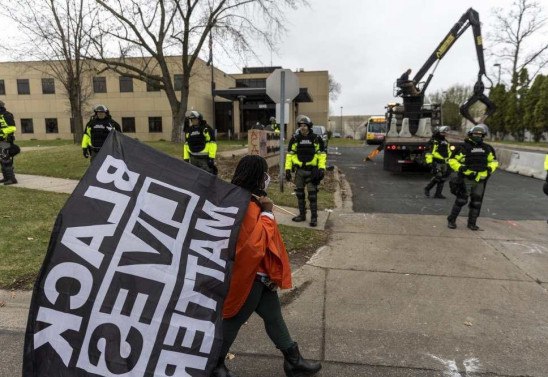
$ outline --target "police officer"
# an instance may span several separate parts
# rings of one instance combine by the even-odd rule
[[[91,157],[92,161],[99,152],[110,132],[114,130],[121,132],[121,128],[119,124],[111,118],[108,108],[104,105],[96,105],[94,108],[94,114],[86,125],[81,144],[84,158]]]
[[[4,101],[0,101],[0,153],[1,169],[3,177],[0,182],[6,185],[16,184],[17,182],[14,172],[13,163],[13,157],[20,152],[20,148],[14,144],[14,133],[16,130],[13,114],[6,110]]]
[[[311,214],[310,226],[314,227],[317,226],[317,186],[324,177],[327,157],[323,140],[317,135],[312,132],[312,122],[309,117],[300,115],[297,119],[297,123],[299,130],[289,141],[285,165],[286,179],[291,182],[291,170],[296,168],[295,177],[295,193],[298,201],[299,215],[291,219],[296,222],[301,222],[306,220],[306,209],[304,188],[307,188]]]
[[[274,130],[275,135],[280,135],[280,125],[276,122],[276,118],[272,116],[269,120],[270,122],[270,126],[272,129],[273,132]]]
[[[456,220],[462,207],[468,202],[468,198],[470,198],[468,219],[468,228],[474,231],[480,229],[475,222],[479,216],[486,185],[488,179],[498,166],[494,149],[488,144],[483,141],[484,137],[488,134],[488,128],[483,123],[472,127],[464,141],[463,145],[458,147],[449,159],[448,163],[452,169],[458,173],[462,189],[456,196],[456,200],[448,217],[448,227],[452,229],[456,229]]]
[[[446,199],[446,198],[442,193],[445,181],[451,175],[451,170],[446,162],[450,158],[451,147],[445,136],[450,127],[446,126],[438,126],[434,128],[433,135],[428,144],[427,151],[425,158],[425,162],[430,165],[433,176],[430,181],[424,189],[425,196],[429,197],[431,189],[435,186],[437,187],[433,198]]]
[[[214,131],[203,118],[202,114],[195,110],[187,112],[186,117],[190,123],[185,132],[185,142],[183,150],[183,160],[204,170],[215,175],[219,174],[215,162],[217,147]]]

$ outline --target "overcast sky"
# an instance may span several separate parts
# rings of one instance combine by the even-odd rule
[[[490,49],[488,35],[494,23],[493,8],[498,7],[509,10],[514,0],[392,0],[388,1],[370,0],[309,0],[310,5],[287,13],[287,32],[277,54],[263,49],[259,59],[250,59],[248,66],[274,65],[295,70],[302,67],[305,71],[326,70],[341,84],[342,90],[337,100],[330,103],[330,110],[333,115],[340,115],[340,108],[343,107],[343,115],[382,114],[387,103],[395,100],[392,95],[394,81],[408,68],[412,68],[414,75],[461,16],[470,6],[480,13],[485,48]],[[440,63],[427,93],[447,88],[455,84],[473,85],[476,81],[478,66],[472,32],[470,27],[453,46]],[[228,60],[215,59],[215,65],[228,73],[240,73],[242,67]],[[486,70],[496,83],[498,68],[492,66],[497,62],[486,53]],[[11,21],[1,18],[5,30],[3,39],[16,40],[16,28],[9,27]],[[537,35],[536,43],[547,43],[548,31],[545,27],[545,33]],[[5,51],[0,51],[0,61],[11,60]],[[539,0],[545,4],[544,14],[548,14],[548,3],[544,0]]]
[[[412,68],[414,75],[461,16],[471,6],[480,14],[484,39],[494,23],[492,9],[496,7],[509,8],[513,0],[392,0],[388,1],[368,0],[309,0],[310,6],[288,14],[288,32],[278,55],[272,56],[272,63],[289,69],[326,70],[342,85],[342,91],[337,100],[331,103],[331,114],[340,115],[340,107],[343,106],[343,115],[368,114],[382,114],[386,103],[393,101],[392,90],[395,80],[408,68]],[[429,87],[428,94],[458,83],[473,85],[477,79],[478,66],[472,32],[470,27],[459,39],[441,61]],[[496,82],[498,68],[492,66],[497,62],[486,57],[486,70]],[[229,73],[239,72],[240,68],[229,64],[219,66]],[[262,53],[262,63],[270,66],[270,53]],[[262,64],[259,62],[250,62],[249,66]],[[548,33],[542,37],[548,39]]]

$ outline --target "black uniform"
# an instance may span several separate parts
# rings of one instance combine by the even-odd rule
[[[105,118],[101,119],[95,115],[90,120],[87,124],[85,130],[82,140],[82,147],[84,151],[84,156],[86,156],[86,149],[89,153],[92,160],[97,154],[103,145],[110,132],[114,130],[121,132],[121,127],[117,122],[113,120],[111,116],[107,114]]]
[[[445,199],[442,193],[444,185],[444,183],[451,174],[451,170],[447,163],[451,153],[450,145],[443,135],[437,133],[432,136],[429,142],[427,152],[425,156],[426,163],[430,165],[433,176],[425,188],[425,195],[428,196],[431,189],[436,185],[436,191],[434,197],[437,198]]]
[[[8,185],[17,183],[14,172],[13,163],[13,157],[20,152],[20,148],[14,144],[15,137],[13,136],[16,129],[13,114],[6,110],[5,106],[0,106],[0,160],[3,177],[0,181],[0,183],[4,183],[4,185]]]
[[[327,155],[325,150],[325,146],[321,137],[313,133],[310,126],[308,135],[304,135],[299,132],[290,139],[288,146],[288,151],[285,164],[286,176],[289,180],[291,177],[291,170],[296,168],[295,179],[295,193],[298,201],[299,215],[292,219],[294,221],[304,221],[306,217],[306,209],[304,188],[307,188],[311,214],[310,226],[316,226],[317,222],[317,187],[324,176]]]
[[[483,140],[474,140],[468,136],[465,140],[463,145],[458,148],[449,160],[449,164],[454,171],[458,172],[457,185],[456,193],[456,199],[448,218],[448,226],[452,228],[456,227],[455,222],[463,206],[467,203],[470,197],[468,221],[468,227],[473,230],[477,230],[476,220],[479,216],[480,212],[487,180],[498,166],[494,149],[490,145],[483,142]]]
[[[200,119],[200,124],[188,126],[185,131],[185,143],[183,149],[183,159],[191,164],[211,173],[217,176],[218,170],[215,163],[217,148],[215,133],[211,126],[208,125],[206,121]]]

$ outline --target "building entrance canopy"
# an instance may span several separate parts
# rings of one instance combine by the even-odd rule
[[[231,88],[225,89],[215,90],[215,95],[220,97],[234,101],[239,101],[239,97],[245,96],[245,101],[252,101],[268,103],[274,103],[268,96],[266,93],[266,88]],[[295,98],[294,102],[300,103],[307,102],[314,102],[311,96],[308,92],[307,88],[300,88],[299,93]]]

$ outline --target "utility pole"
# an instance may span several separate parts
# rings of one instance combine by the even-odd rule
[[[341,137],[344,137],[343,132],[343,106],[341,106],[340,109],[340,113],[341,127],[340,134],[341,132]]]
[[[217,135],[217,129],[215,117],[215,84],[214,75],[213,52],[213,28],[211,28],[209,35],[209,63],[211,71],[211,91],[212,103],[212,107],[211,126],[213,127],[216,137]]]

